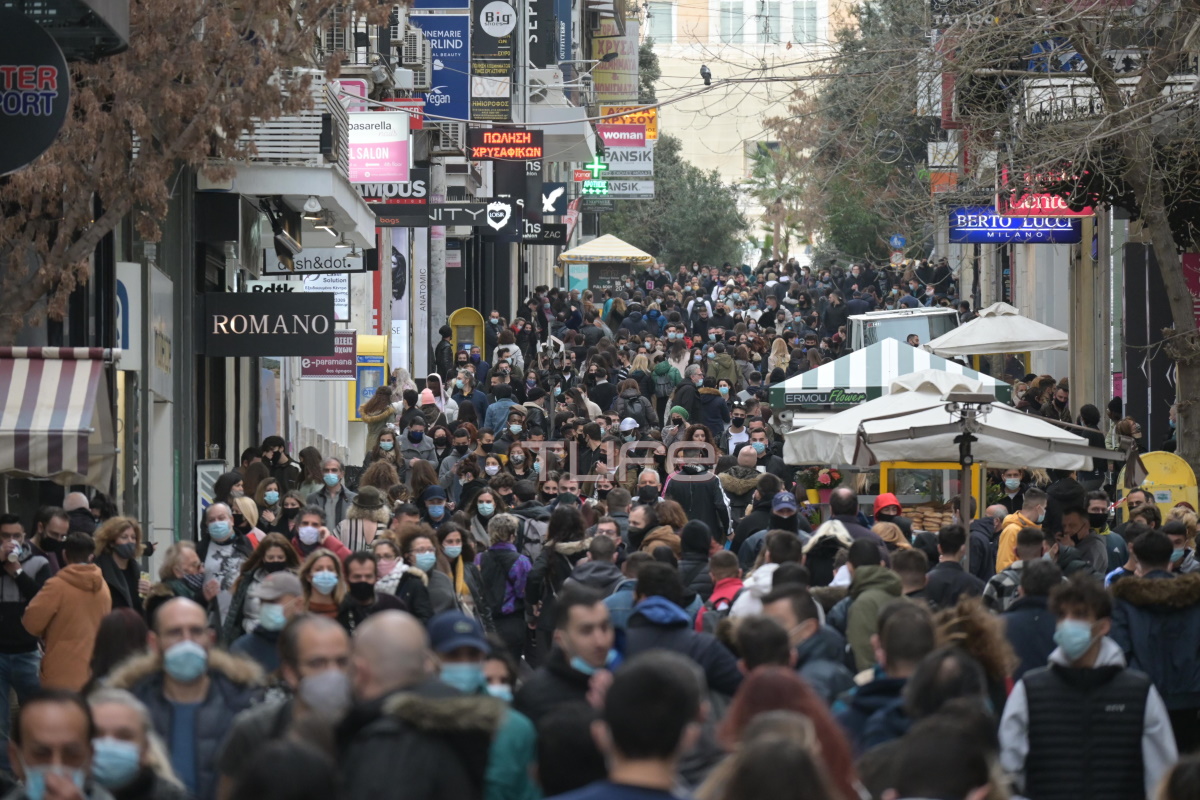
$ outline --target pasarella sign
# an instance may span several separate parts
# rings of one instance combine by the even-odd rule
[[[70,103],[70,77],[66,61],[58,45],[48,32],[23,14],[0,8],[0,143],[0,175],[6,175],[26,166],[48,149],[57,137],[65,121]]]
[[[484,161],[540,160],[544,157],[543,136],[542,130],[506,129],[471,129],[468,133],[468,146],[471,160]]]
[[[410,158],[409,135],[409,114],[405,112],[360,112],[349,114],[349,144],[350,180],[354,183],[379,182],[406,182],[409,178]]]
[[[950,243],[1043,243],[1052,244],[1079,243],[1082,239],[1082,225],[1079,219],[1055,217],[1027,217],[1005,216],[998,214],[995,207],[961,207],[952,210],[949,215]]]

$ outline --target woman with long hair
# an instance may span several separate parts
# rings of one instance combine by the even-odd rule
[[[448,521],[437,528],[437,536],[442,558],[438,560],[437,569],[444,572],[453,582],[455,604],[458,609],[479,619],[485,630],[490,632],[495,630],[489,607],[484,598],[482,578],[478,568],[474,563],[476,551],[468,531],[456,522]]]
[[[259,483],[253,498],[258,510],[258,525],[260,529],[267,533],[278,531],[282,532],[284,523],[281,517],[281,503],[283,495],[279,481],[272,476]]]
[[[350,507],[347,511],[347,518],[337,525],[338,537],[352,552],[368,549],[375,538],[385,531],[392,515],[386,501],[386,489],[381,490],[373,486],[360,486],[359,492],[353,499]]]
[[[549,518],[544,545],[529,575],[527,587],[527,603],[542,606],[537,622],[536,658],[543,660],[550,650],[555,622],[555,600],[577,563],[585,557],[591,540],[586,535],[586,528],[582,514],[576,506],[563,504],[556,507]]]
[[[365,488],[371,487],[386,493],[390,488],[400,482],[400,477],[395,464],[386,460],[380,460],[373,463],[362,472],[359,481],[359,491]]]
[[[232,599],[220,632],[220,640],[226,647],[243,634],[253,631],[258,622],[262,602],[250,592],[252,588],[263,581],[269,574],[284,570],[295,572],[299,567],[299,556],[286,537],[277,532],[265,536],[260,544],[242,565],[241,570],[232,590]]]
[[[516,480],[536,480],[536,474],[534,468],[535,459],[531,451],[526,450],[520,441],[515,441],[509,446],[508,457],[504,469],[508,473]]]
[[[357,410],[361,420],[367,424],[366,449],[367,454],[371,452],[378,440],[379,434],[386,429],[389,423],[394,423],[396,415],[396,410],[393,406],[393,391],[391,386],[387,384],[378,386],[372,397]]]
[[[142,579],[139,560],[143,547],[143,536],[140,524],[131,517],[114,517],[97,528],[94,535],[95,545],[94,563],[99,567],[111,594],[113,608],[132,608],[139,613],[144,613],[143,597],[150,591],[149,581]]]
[[[507,505],[502,497],[487,486],[476,493],[460,514],[456,514],[458,520],[469,527],[470,533],[476,548],[481,549],[490,546],[491,538],[488,532],[488,524],[495,514],[507,512]]]
[[[776,338],[771,345],[770,353],[767,360],[767,366],[768,370],[773,370],[779,368],[786,371],[789,365],[790,359],[790,355],[786,341],[782,338]]]
[[[300,568],[299,576],[304,595],[305,606],[308,612],[336,620],[338,611],[347,591],[343,575],[342,563],[332,551],[324,548],[318,548],[310,553]]]
[[[306,497],[321,490],[324,486],[323,477],[322,456],[319,450],[312,446],[307,446],[298,453],[298,458],[301,468],[301,483],[297,489],[302,496]]]
[[[515,659],[519,660],[525,648],[527,629],[525,619],[528,579],[532,569],[529,559],[517,551],[515,539],[521,521],[511,514],[498,514],[491,519],[488,526],[490,545],[474,558],[480,573],[482,601],[486,606],[495,630]]]
[[[377,590],[392,594],[405,603],[409,612],[426,624],[434,613],[429,589],[431,573],[438,560],[436,537],[429,525],[422,523],[408,523],[401,527],[397,541],[397,551],[400,561],[381,587],[377,582]]]
[[[143,615],[130,608],[120,608],[111,612],[101,620],[90,661],[90,682],[83,688],[83,694],[87,695],[106,678],[115,667],[130,657],[145,652],[147,647],[148,628]]]
[[[802,714],[789,711],[768,711],[757,716],[746,728],[743,736],[730,756],[716,767],[696,792],[697,800],[850,800],[859,800],[858,792],[848,797],[837,789],[822,758],[823,751],[812,721]]]
[[[387,426],[378,433],[374,446],[369,449],[363,463],[364,471],[368,469],[375,464],[386,461],[398,470],[400,462],[400,446],[395,428],[391,426]]]
[[[270,478],[270,471],[267,465],[260,461],[251,464],[246,468],[243,474],[243,487],[244,495],[248,497],[256,497],[259,484]]]
[[[411,496],[420,498],[428,487],[439,484],[437,473],[430,463],[422,459],[415,459],[409,469],[408,484],[411,489]]]

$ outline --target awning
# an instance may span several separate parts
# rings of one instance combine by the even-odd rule
[[[996,303],[978,312],[978,317],[946,333],[923,346],[927,350],[943,356],[964,356],[982,354],[1018,353],[1030,351],[1063,350],[1068,349],[1068,337],[1066,333],[1020,314],[1017,308],[1005,303]]]
[[[530,104],[525,111],[527,128],[544,130],[544,156],[546,161],[586,163],[594,158],[596,151],[596,139],[593,127],[587,120],[587,109],[580,107],[556,105]]]
[[[974,379],[983,385],[983,391],[992,393],[1003,402],[1011,398],[1011,386],[1000,380],[893,339],[888,338],[770,387],[771,406],[775,409],[799,406],[824,406],[844,408],[885,395],[896,378],[921,370],[933,369]]]
[[[24,477],[48,478],[64,485],[84,483],[109,492],[116,455],[113,418],[104,368],[118,359],[121,351],[98,348],[0,347],[0,473]]]
[[[611,235],[603,235],[559,255],[558,260],[562,263],[624,263],[648,266],[654,263],[654,257]]]

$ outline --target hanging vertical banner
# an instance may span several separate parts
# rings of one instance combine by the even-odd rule
[[[429,373],[430,338],[429,325],[429,239],[426,231],[416,231],[413,253],[413,293],[412,318],[413,346],[413,375],[423,378]]]
[[[556,64],[570,61],[572,57],[573,38],[572,33],[572,0],[553,0],[554,12],[554,57]]]
[[[513,35],[518,19],[517,12],[513,6],[502,0],[475,0],[473,35],[471,45],[472,56],[476,58],[492,58],[511,62],[513,57]]]
[[[637,102],[638,95],[639,71],[638,53],[639,49],[638,24],[632,20],[626,21],[625,34],[620,35],[615,19],[604,19],[592,43],[592,58],[598,61],[610,53],[617,53],[616,57],[609,62],[597,64],[592,72],[597,100],[603,103]]]
[[[394,366],[410,368],[410,302],[409,291],[410,283],[409,228],[383,228],[383,232],[390,232],[390,252],[392,277],[391,294],[390,362]]]
[[[553,0],[527,0],[526,55],[528,67],[537,69],[555,66],[555,23],[553,15]]]
[[[435,122],[441,117],[460,120],[468,119],[470,100],[470,42],[471,20],[467,14],[435,15],[410,12],[409,22],[422,30],[430,41],[433,61],[430,90],[422,95],[425,105],[425,115]]]
[[[492,59],[473,59],[471,66],[471,104],[470,117],[473,121],[502,122],[512,121],[512,67],[511,62]]]

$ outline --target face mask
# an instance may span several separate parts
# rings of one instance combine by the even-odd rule
[[[1046,513],[1044,509],[1039,515],[1036,521],[1039,524],[1043,523],[1045,519]]]
[[[489,695],[510,704],[513,700],[513,695],[512,688],[506,684],[487,685],[487,691]]]
[[[288,521],[295,519],[301,509],[299,507],[291,508],[285,508],[282,510],[283,518]]]
[[[328,595],[332,593],[338,584],[339,580],[337,574],[331,571],[324,571],[311,574],[311,582],[314,588],[323,595]]]
[[[491,442],[487,443],[481,443],[480,446],[481,450],[485,453],[491,453],[495,444]]]
[[[446,437],[438,437],[433,439],[435,446],[439,448],[444,448],[448,445],[449,441]]]
[[[209,523],[207,528],[210,536],[214,541],[219,543],[227,541],[232,535],[232,527],[229,521],[222,520]]]
[[[312,526],[301,526],[298,530],[298,536],[302,544],[310,546],[316,544],[319,538],[319,528]]]
[[[195,573],[183,576],[181,579],[187,588],[194,593],[200,590],[204,581],[204,573]]]
[[[265,572],[269,574],[285,570],[288,564],[284,561],[276,561],[274,562],[262,562],[260,568]]]
[[[1088,514],[1089,527],[1096,530],[1102,529],[1107,525],[1108,517],[1107,513],[1101,512]]]
[[[452,561],[460,557],[462,550],[462,546],[447,546],[443,548],[444,555]]]
[[[500,321],[498,318],[491,318],[490,317],[489,322],[494,325],[498,325]]]
[[[380,449],[386,452],[391,451],[394,447],[394,442],[389,440],[381,441],[380,440],[379,445]]]
[[[382,578],[392,573],[397,563],[397,559],[380,559],[377,563],[377,577]]]
[[[339,717],[349,708],[352,698],[349,677],[339,669],[332,669],[303,678],[297,689],[297,696],[308,709],[329,717]]]
[[[509,426],[510,432],[514,434],[520,434],[522,430],[522,426],[515,424]]]
[[[278,491],[271,490],[264,493],[264,501],[269,505],[275,505],[279,500],[279,495]]]
[[[349,594],[356,600],[360,602],[366,602],[371,600],[374,596],[375,591],[374,584],[360,580],[359,582],[349,583],[348,588]]]
[[[1006,488],[1010,491],[1015,492],[1019,490],[1021,482],[1020,479],[1005,479],[1004,483]]]
[[[696,353],[695,355],[694,353],[693,360],[696,361],[700,361],[701,359],[701,355],[700,353]]]
[[[485,684],[485,678],[483,670],[479,664],[471,663],[450,663],[441,665],[440,680],[466,694],[474,694],[479,688]]]
[[[515,464],[520,464],[524,462],[525,458],[523,454],[518,453],[510,455],[510,461]]]
[[[536,473],[540,472],[540,462],[535,462],[532,466],[533,471]]]
[[[177,643],[168,648],[163,654],[163,665],[164,669],[170,677],[182,683],[191,683],[197,680],[206,672],[208,655],[206,649],[197,643],[189,640],[185,640]]]
[[[264,602],[260,608],[259,621],[257,625],[267,631],[280,631],[285,625],[287,620],[282,605],[277,603]]]
[[[751,445],[757,455],[762,455],[765,453],[766,447],[765,443],[761,442],[752,442]]]
[[[445,510],[445,506],[442,504],[436,504],[432,505],[428,505],[427,510],[432,520],[439,520],[443,517]]]
[[[335,473],[325,473],[323,476],[324,483],[331,488],[337,485],[340,480],[340,476]]]
[[[464,385],[463,381],[457,378],[454,382],[455,387],[460,390],[463,389]]]
[[[477,508],[478,514],[483,517],[489,517],[494,513],[495,507],[493,503],[478,503]]]
[[[671,425],[678,426],[683,424],[682,418],[676,417],[671,418]]]
[[[1173,430],[1175,429],[1177,425],[1177,421],[1172,419],[1168,421],[1169,425],[1169,427]]]
[[[469,449],[469,445],[454,445],[454,450],[457,455],[461,456],[466,455]]]
[[[56,554],[61,552],[64,544],[63,540],[53,538],[50,534],[45,534],[42,539],[42,550],[47,553],[52,554]]]
[[[114,790],[128,785],[139,774],[141,754],[138,746],[134,743],[109,737],[92,739],[93,757],[91,771],[93,778],[103,787]]]
[[[132,559],[136,556],[137,544],[135,543],[124,543],[115,546],[114,550],[115,554],[120,557],[127,560]]]
[[[571,659],[570,664],[571,668],[585,675],[590,676],[594,674],[602,668],[606,668],[615,662],[617,655],[614,650],[610,650],[607,654],[604,667],[594,667],[589,664],[580,657],[576,656]]]
[[[235,489],[230,491],[229,497],[234,499],[243,497],[245,496],[244,491],[239,489]]]
[[[86,777],[82,770],[72,769],[62,766],[52,765],[54,766],[25,766],[26,777],[24,787],[24,793],[28,800],[43,800],[46,793],[46,787],[45,776],[48,774],[61,776],[70,779],[82,795]]]
[[[408,438],[411,442],[416,443],[420,443],[423,439],[424,435],[424,431],[408,431]]]
[[[417,568],[425,572],[431,571],[436,564],[436,554],[431,552],[416,553],[414,560]]]
[[[1170,558],[1171,563],[1177,563],[1181,562],[1183,558],[1185,553],[1185,549],[1180,548],[1178,549],[1174,549]]]
[[[728,395],[729,391],[729,387],[723,386],[722,387],[718,387],[719,389],[720,394],[724,396]]]
[[[1083,621],[1067,619],[1058,623],[1053,639],[1056,645],[1062,649],[1064,653],[1071,662],[1075,662],[1084,655],[1093,643],[1092,628],[1091,624]]]
[[[735,428],[740,428],[744,425],[744,421],[745,421],[743,417],[733,417],[731,420],[731,426]]]

